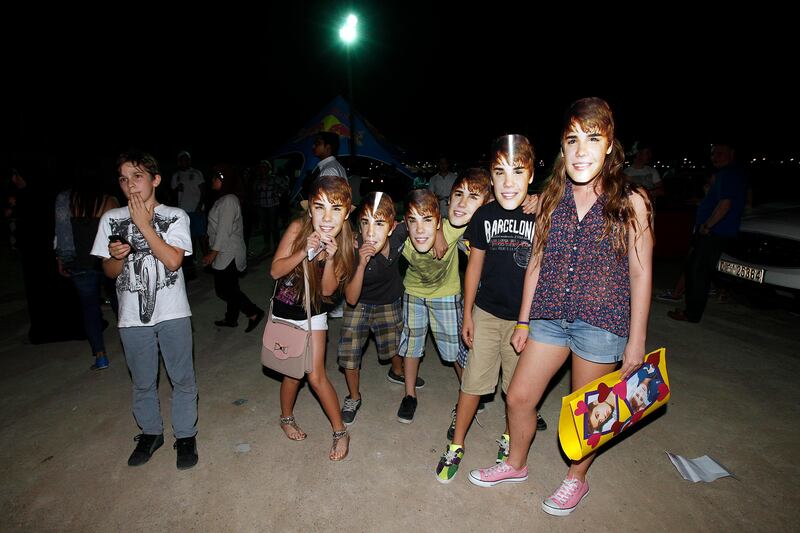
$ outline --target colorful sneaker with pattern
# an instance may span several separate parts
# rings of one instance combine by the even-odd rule
[[[496,440],[496,441],[499,446],[496,461],[497,464],[502,463],[507,461],[509,456],[509,448],[510,438],[508,434],[504,433],[500,438]]]
[[[451,482],[456,475],[464,454],[464,450],[462,446],[458,444],[450,444],[445,452],[441,457],[436,468],[436,473],[437,481],[444,484]]]

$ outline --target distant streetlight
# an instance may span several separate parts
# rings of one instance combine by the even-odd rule
[[[340,28],[339,33],[340,38],[346,43],[349,44],[355,41],[357,37],[356,27],[358,20],[356,16],[351,14],[346,18],[345,25]]]
[[[353,14],[349,14],[346,18],[345,23],[339,30],[339,36],[345,44],[347,57],[347,71],[348,89],[350,133],[350,152],[351,164],[354,168],[356,151],[355,144],[354,102],[353,91],[352,70],[350,54],[350,47],[356,40],[358,36],[356,27],[358,22],[357,16]]]

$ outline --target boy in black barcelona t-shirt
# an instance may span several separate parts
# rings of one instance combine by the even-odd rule
[[[527,196],[527,188],[533,179],[534,151],[526,137],[519,135],[505,135],[496,140],[493,146],[490,174],[496,201],[480,207],[473,216],[465,237],[469,241],[470,253],[464,281],[464,317],[462,336],[470,350],[463,376],[456,412],[455,430],[452,442],[439,461],[435,473],[439,482],[448,483],[455,477],[464,452],[464,443],[467,431],[476,413],[481,396],[494,392],[502,368],[502,390],[507,391],[519,357],[510,344],[511,335],[518,326],[517,321],[526,270],[530,255],[536,215],[523,213],[522,205]],[[504,461],[508,453],[508,427],[498,442],[500,446],[497,462]]]

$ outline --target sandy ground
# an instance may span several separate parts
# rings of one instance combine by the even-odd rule
[[[107,371],[91,373],[88,343],[80,341],[33,346],[26,342],[27,320],[17,261],[2,259],[5,283],[0,291],[0,370],[0,510],[2,531],[454,531],[772,531],[793,529],[800,519],[798,467],[787,459],[797,453],[800,436],[797,396],[800,320],[789,311],[754,309],[740,303],[711,303],[701,325],[674,322],[665,316],[669,305],[653,302],[647,349],[666,346],[673,394],[669,406],[603,452],[590,472],[591,493],[573,515],[560,519],[543,514],[538,505],[559,483],[567,470],[555,433],[561,397],[568,392],[568,370],[559,374],[541,409],[551,428],[537,435],[529,457],[530,477],[528,483],[484,489],[467,482],[467,470],[492,465],[504,421],[503,401],[498,395],[469,431],[461,472],[449,486],[437,483],[433,470],[446,443],[445,434],[458,388],[453,370],[440,363],[431,345],[420,369],[428,385],[419,392],[419,407],[413,425],[395,421],[403,387],[386,381],[387,366],[379,365],[372,343],[366,353],[362,376],[363,405],[353,426],[350,457],[342,463],[329,462],[330,427],[307,385],[301,390],[294,414],[310,436],[302,443],[287,440],[278,426],[278,381],[262,372],[259,357],[260,331],[251,332],[216,328],[212,321],[222,317],[223,305],[214,295],[211,275],[203,274],[188,286],[193,313],[195,359],[200,393],[198,447],[201,462],[194,469],[177,472],[169,423],[170,385],[162,370],[160,389],[167,443],[141,468],[126,466],[138,430],[130,411],[130,381],[114,326],[104,332],[112,363]],[[709,453],[737,476],[695,485],[682,479],[663,452],[667,450],[691,458]],[[253,265],[241,285],[254,301],[264,305],[271,289],[264,262]],[[335,359],[340,320],[332,320],[326,366],[341,399],[347,390]],[[674,266],[659,270],[663,288],[674,273]]]

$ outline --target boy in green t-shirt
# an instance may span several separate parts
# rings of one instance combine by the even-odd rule
[[[485,203],[490,196],[489,173],[482,169],[470,169],[453,184],[448,219],[441,219],[437,197],[427,190],[414,190],[408,196],[405,219],[408,235],[402,254],[410,263],[404,279],[403,312],[404,325],[401,336],[399,354],[404,358],[405,394],[398,411],[398,422],[412,423],[417,405],[416,391],[414,386],[429,326],[441,357],[445,362],[452,362],[459,380],[466,362],[466,350],[460,338],[463,309],[458,263],[457,244],[476,209]],[[436,259],[432,253],[437,231],[441,228],[448,249],[441,259]]]

